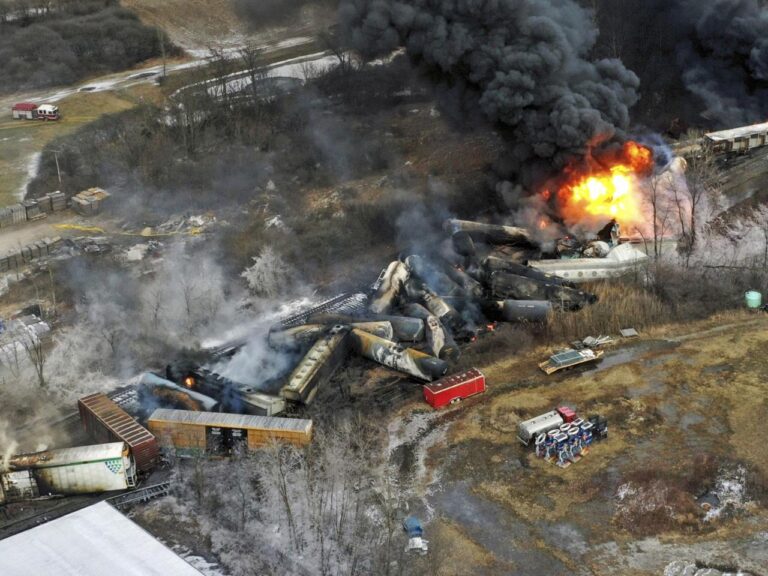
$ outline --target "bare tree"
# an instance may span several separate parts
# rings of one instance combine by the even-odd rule
[[[229,75],[233,70],[233,63],[223,48],[215,46],[209,46],[207,60],[213,76],[212,82],[213,86],[213,97],[221,103],[228,109],[231,95],[229,85],[231,79]]]
[[[47,388],[47,382],[45,374],[45,369],[47,358],[47,353],[43,340],[31,332],[27,332],[18,340],[24,349],[29,360],[34,369],[38,384],[42,390]]]
[[[652,236],[654,261],[658,262],[661,259],[663,251],[663,240],[669,228],[670,213],[663,183],[662,176],[654,174],[648,180],[649,200],[652,211]]]
[[[270,461],[273,480],[278,491],[288,525],[289,537],[295,551],[301,551],[301,543],[299,539],[293,510],[292,497],[289,490],[290,481],[289,476],[291,472],[297,465],[296,459],[297,453],[294,448],[281,445],[276,442],[272,442],[268,449],[268,453]]]
[[[21,358],[20,353],[20,347],[14,342],[10,342],[0,347],[0,366],[1,366],[9,370],[14,379],[18,379],[21,372],[20,362]]]
[[[326,50],[332,53],[334,57],[338,60],[338,70],[343,74],[348,74],[354,70],[354,61],[352,57],[352,53],[344,43],[340,35],[334,30],[326,30],[321,32],[318,36],[321,43]]]
[[[162,311],[164,307],[163,298],[165,291],[161,285],[156,285],[149,288],[147,294],[146,306],[150,317],[150,324],[153,331],[156,331],[159,327],[159,322]]]
[[[252,96],[252,103],[256,110],[260,109],[261,96],[259,90],[260,86],[268,74],[263,64],[263,49],[252,42],[250,42],[238,50],[239,57],[245,68],[246,73],[250,81],[250,89]]]
[[[204,89],[195,86],[191,86],[180,91],[175,98],[176,104],[173,109],[174,115],[174,126],[180,131],[185,152],[189,158],[196,153],[199,145],[203,128],[209,112],[208,99]]]
[[[685,255],[686,267],[696,246],[698,231],[701,225],[700,219],[701,211],[707,200],[712,198],[722,183],[722,173],[717,162],[717,157],[712,147],[705,144],[691,154],[687,159],[686,178],[687,186],[681,190],[675,186],[674,191],[683,244],[681,252]],[[688,134],[691,140],[702,137],[700,133],[695,132]]]

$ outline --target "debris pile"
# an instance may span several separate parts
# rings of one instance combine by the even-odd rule
[[[482,332],[493,330],[496,322],[544,322],[553,309],[576,310],[597,301],[596,296],[577,289],[568,281],[536,270],[524,264],[530,256],[540,254],[540,248],[526,229],[458,220],[447,220],[443,228],[449,236],[447,244],[434,254],[404,254],[384,268],[368,292],[343,294],[284,319],[271,328],[268,339],[270,346],[277,351],[302,351],[304,355],[281,389],[280,395],[288,400],[309,404],[315,396],[318,385],[329,377],[349,351],[425,382],[430,382],[445,375],[460,355],[459,343],[472,341]]]
[[[386,266],[371,286],[358,292],[344,293],[284,317],[269,329],[266,343],[274,352],[297,358],[292,369],[264,382],[247,385],[234,382],[223,376],[229,359],[245,347],[248,339],[230,342],[216,350],[208,350],[211,360],[202,367],[173,367],[165,374],[169,380],[209,396],[223,408],[234,397],[239,411],[256,414],[273,414],[284,408],[267,399],[279,399],[284,403],[312,404],[320,385],[329,379],[351,352],[422,382],[431,382],[444,376],[461,355],[461,344],[474,341],[481,334],[493,331],[498,322],[545,322],[553,310],[574,311],[596,302],[597,296],[579,289],[568,279],[535,268],[529,259],[542,257],[542,248],[527,229],[450,218],[443,223],[444,239],[426,251],[402,254]],[[599,358],[603,352],[588,350],[573,352],[588,363]],[[600,336],[578,346],[592,348],[608,343],[609,339]],[[618,228],[614,222],[605,228],[609,241],[618,242]],[[634,252],[631,246],[621,244],[607,252],[608,256],[625,247]]]
[[[111,194],[100,188],[94,187],[81,192],[72,197],[71,202],[73,209],[80,214],[86,216],[98,214],[101,210],[104,202]]]
[[[550,375],[561,370],[570,369],[583,364],[595,362],[603,356],[604,352],[601,350],[594,350],[581,341],[582,346],[581,349],[565,349],[553,355],[547,360],[539,364],[539,368],[548,375]]]

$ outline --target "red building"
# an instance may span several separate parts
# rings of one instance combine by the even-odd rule
[[[479,370],[473,368],[464,372],[448,376],[436,381],[423,386],[424,399],[435,408],[440,408],[444,406],[483,392],[486,388],[485,377]]]

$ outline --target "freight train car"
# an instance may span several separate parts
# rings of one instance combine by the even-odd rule
[[[19,496],[84,494],[127,489],[136,486],[136,467],[127,445],[123,441],[96,445],[52,450],[12,456],[7,463],[8,472],[3,474],[0,483],[4,494],[0,501],[6,498],[15,499]]]
[[[86,432],[97,442],[105,442],[122,441],[127,444],[136,464],[137,471],[141,473],[149,472],[156,464],[159,454],[159,450],[156,438],[118,405],[104,394],[98,393],[79,399],[78,405],[81,421]]]
[[[156,409],[148,421],[149,430],[157,437],[161,447],[182,456],[207,454],[220,455],[230,455],[240,450],[253,450],[265,445],[274,440],[300,445],[307,445],[311,440],[313,424],[311,420],[208,412],[195,412],[180,410]]]

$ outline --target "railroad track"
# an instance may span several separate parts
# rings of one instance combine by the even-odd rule
[[[107,499],[108,495],[100,494],[98,495],[91,495],[60,497],[50,502],[56,502],[36,513],[25,515],[17,518],[9,517],[6,512],[6,519],[0,520],[0,539],[6,538],[78,510]],[[39,505],[43,502],[37,501],[13,503],[17,505],[23,504],[27,506]]]
[[[106,499],[109,504],[118,509],[121,510],[137,503],[144,503],[156,498],[166,496],[170,491],[171,483],[166,481],[112,497]]]
[[[295,313],[280,320],[279,324],[286,329],[306,324],[310,317],[317,314],[334,314],[352,315],[363,312],[367,310],[368,296],[363,293],[342,293],[315,306]]]

